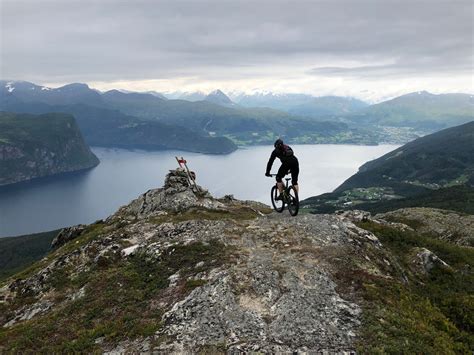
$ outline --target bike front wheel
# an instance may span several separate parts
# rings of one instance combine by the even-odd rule
[[[287,191],[288,195],[288,209],[290,213],[291,216],[295,216],[298,214],[299,208],[299,199],[298,194],[294,186],[290,186]]]
[[[284,201],[282,199],[280,200],[275,199],[279,196],[279,192],[277,186],[273,186],[271,190],[271,200],[273,207],[275,211],[280,213],[283,212],[285,205]]]

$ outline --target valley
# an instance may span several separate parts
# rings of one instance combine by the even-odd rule
[[[391,208],[422,206],[431,207],[451,208],[460,212],[472,213],[472,199],[474,188],[474,121],[465,124],[440,131],[417,139],[377,159],[366,163],[360,167],[358,172],[352,176],[339,186],[331,193],[315,196],[303,201],[305,208],[320,213],[332,212],[338,209],[350,209],[357,208],[372,211],[386,210]]]

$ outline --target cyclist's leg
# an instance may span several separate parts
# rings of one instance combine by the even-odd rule
[[[299,173],[299,163],[297,159],[295,157],[295,163],[291,165],[290,171],[291,169],[292,184],[295,188],[297,193],[299,193],[298,177]]]
[[[281,195],[284,189],[284,185],[282,181],[283,178],[286,174],[288,170],[288,167],[284,164],[282,164],[279,169],[276,176],[277,186],[278,189]]]

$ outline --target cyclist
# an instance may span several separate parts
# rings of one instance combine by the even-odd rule
[[[288,145],[284,144],[283,139],[277,139],[274,144],[274,149],[267,164],[265,176],[271,176],[270,173],[274,160],[278,157],[282,164],[280,167],[276,176],[277,185],[280,195],[275,199],[281,200],[282,196],[281,195],[284,189],[282,179],[286,174],[291,173],[292,180],[292,184],[295,188],[298,193],[299,191],[298,182],[299,168],[299,164],[298,160],[294,154],[293,150]]]

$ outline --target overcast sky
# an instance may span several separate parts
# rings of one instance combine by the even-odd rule
[[[260,1],[224,0],[211,1],[79,0],[0,0],[1,22],[1,79],[26,80],[52,86],[73,82],[85,82],[97,89],[122,88],[132,90],[183,91],[223,89],[248,91],[303,92],[318,95],[348,95],[374,101],[413,91],[426,90],[433,92],[474,92],[474,2],[470,0],[395,0]]]

